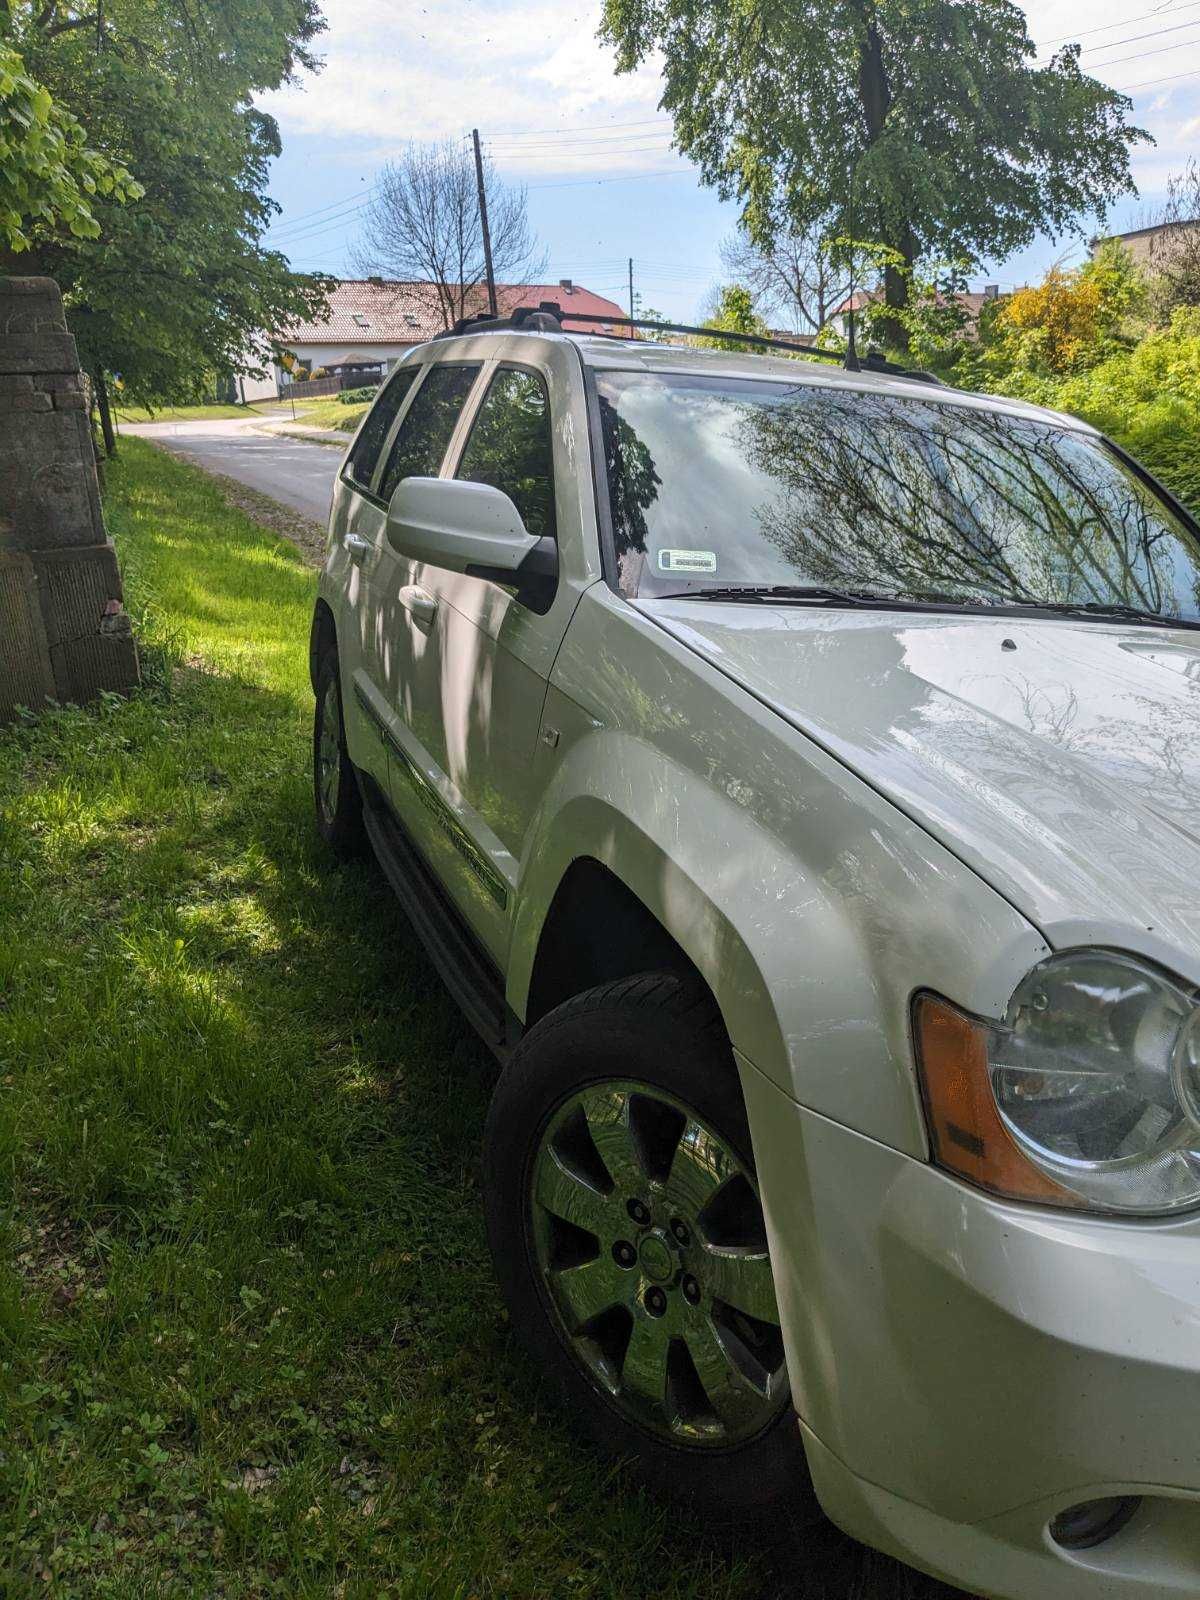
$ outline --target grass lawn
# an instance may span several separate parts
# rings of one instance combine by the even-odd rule
[[[279,401],[271,400],[242,405],[238,404],[206,404],[167,406],[152,411],[141,407],[114,405],[114,414],[118,422],[130,423],[237,419],[279,409]]]
[[[337,429],[349,433],[355,432],[362,418],[370,407],[371,401],[344,404],[335,397],[323,399],[296,401],[297,420],[312,426]]]
[[[335,868],[310,827],[306,639],[315,578],[291,546],[229,507],[202,473],[134,439],[109,470],[107,509],[143,642],[146,687],[130,700],[53,712],[0,733],[0,1591],[3,1596],[294,1596],[656,1600],[928,1600],[948,1592],[852,1545],[829,1528],[771,1547],[748,1530],[722,1543],[698,1516],[663,1507],[578,1445],[511,1344],[486,1261],[477,1177],[479,1137],[493,1069],[433,975],[379,876],[367,867]]]

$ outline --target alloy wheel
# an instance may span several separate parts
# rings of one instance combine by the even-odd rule
[[[726,1448],[756,1434],[778,1414],[788,1395],[779,1318],[760,1202],[752,1173],[723,1138],[683,1102],[647,1084],[613,1080],[590,1085],[560,1106],[544,1131],[532,1164],[529,1202],[533,1250],[558,1329],[568,1348],[619,1409],[639,1425],[678,1444]]]

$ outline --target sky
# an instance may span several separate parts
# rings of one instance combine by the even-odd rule
[[[547,0],[324,0],[329,29],[318,42],[324,69],[259,100],[279,121],[284,153],[273,165],[271,192],[282,208],[268,239],[298,268],[350,276],[365,205],[381,166],[412,141],[463,139],[477,126],[500,179],[526,186],[530,222],[548,256],[547,282],[565,277],[628,305],[628,258],[632,256],[639,309],[653,308],[676,320],[692,320],[722,277],[719,244],[736,230],[737,206],[721,202],[671,145],[672,123],[657,107],[662,83],[656,66],[618,76],[611,51],[597,40],[600,0]],[[1162,198],[1166,182],[1200,148],[1200,0],[1053,0],[1024,7],[1041,60],[1069,40],[1081,43],[1083,70],[1132,96],[1134,121],[1156,140],[1135,147],[1132,166],[1139,193],[1112,212],[1109,228],[1136,228]],[[1087,249],[1081,238],[1043,239],[1008,261],[985,263],[971,286],[995,281],[1005,290],[1039,278],[1054,261],[1078,261]]]

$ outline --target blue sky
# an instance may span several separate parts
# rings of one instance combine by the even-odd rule
[[[531,222],[549,256],[548,280],[569,276],[626,304],[626,259],[632,254],[640,302],[680,320],[693,317],[720,276],[719,244],[736,226],[736,207],[721,203],[671,147],[671,122],[656,108],[661,87],[657,67],[617,77],[610,52],[595,39],[600,4],[477,0],[325,0],[329,27],[321,44],[325,70],[261,100],[280,122],[285,152],[273,167],[272,192],[283,208],[270,239],[298,268],[350,273],[361,208],[381,165],[409,141],[461,137],[479,125],[500,176],[527,185]],[[1047,55],[1067,37],[1082,43],[1084,70],[1133,95],[1134,117],[1158,142],[1138,147],[1133,163],[1140,197],[1123,204],[1112,220],[1118,228],[1137,226],[1200,143],[1200,0],[1054,0],[1026,8],[1034,41]],[[1006,288],[1038,277],[1057,258],[1078,259],[1083,245],[1073,238],[1040,241],[1019,256],[983,269],[976,282],[998,281]]]

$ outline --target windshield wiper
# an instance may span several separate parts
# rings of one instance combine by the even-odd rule
[[[921,604],[919,600],[891,593],[820,586],[777,585],[736,585],[704,587],[646,596],[657,599],[744,600],[764,602],[785,601],[807,602],[860,607]]]
[[[1031,609],[1038,609],[1066,616],[1094,617],[1098,620],[1124,620],[1156,626],[1172,628],[1176,627],[1193,628],[1200,627],[1200,619],[1189,619],[1176,617],[1117,602],[1088,601],[1084,602],[1023,602]]]
[[[863,589],[778,584],[774,585],[733,585],[702,587],[647,596],[643,598],[799,603],[849,607],[912,610],[946,609],[1016,614],[1038,612],[1064,616],[1128,621],[1160,627],[1200,629],[1200,619],[1184,619],[1115,602],[1052,602],[1027,598],[1009,599],[999,596],[959,596],[938,592],[907,595]]]

